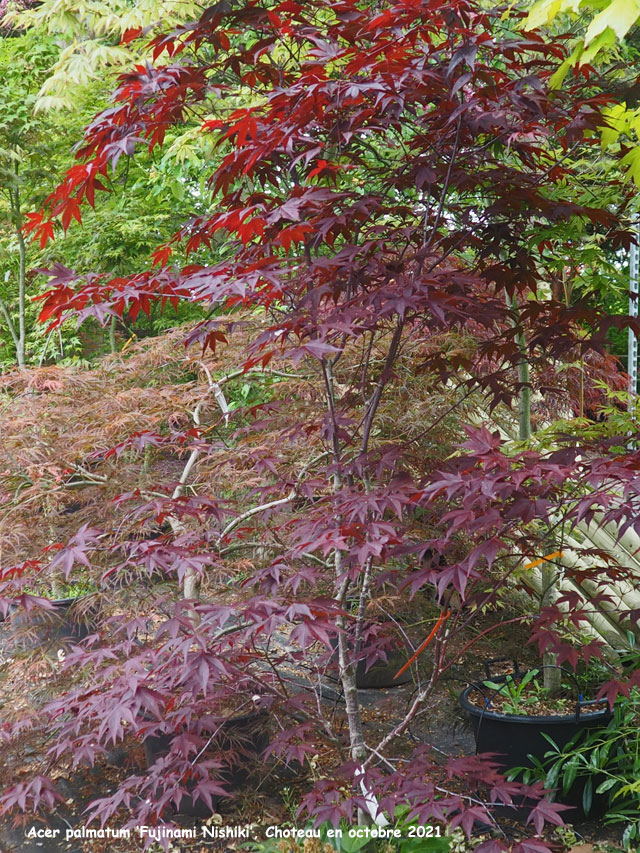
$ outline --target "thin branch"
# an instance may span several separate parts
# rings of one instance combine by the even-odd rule
[[[369,591],[372,563],[372,557],[369,557],[366,562],[359,598],[354,641],[354,648],[356,657],[360,650],[361,638],[366,602]]]
[[[233,519],[223,530],[215,544],[220,544],[225,537],[236,527],[244,521],[253,516],[268,509],[288,503],[296,496],[296,490],[294,487],[287,496],[252,508]]]
[[[217,384],[221,386],[231,380],[245,376],[254,375],[268,375],[291,379],[308,379],[309,377],[305,375],[293,374],[269,368],[251,368],[247,370],[240,369],[224,375],[216,380]]]
[[[295,497],[297,490],[295,485],[286,497],[282,498],[254,507],[231,520],[221,533],[217,540],[216,544],[219,545],[226,535],[247,519],[265,510],[290,502]],[[300,471],[296,479],[296,485],[300,482],[310,467],[327,455],[326,450],[311,459]],[[308,554],[304,556],[313,556]]]
[[[201,447],[195,447],[188,458],[177,485],[172,494],[171,499],[175,500],[183,494],[186,483],[193,468],[199,459],[201,452]],[[192,418],[196,427],[200,426],[200,414],[210,392],[217,390],[222,398],[224,405],[220,402],[220,397],[216,394],[219,403],[225,416],[228,417],[228,409],[225,398],[218,386],[214,386],[210,372],[205,368],[205,372],[209,381],[209,387],[205,396],[196,406],[192,414]],[[186,599],[195,597],[197,580],[196,574],[190,566],[186,571],[183,581],[183,594]],[[169,515],[168,521],[175,536],[185,531],[183,522]]]
[[[396,328],[389,346],[383,369],[380,374],[376,387],[370,400],[367,409],[363,422],[363,432],[360,455],[366,454],[373,424],[375,417],[382,395],[385,386],[388,381],[397,353],[404,327],[404,318],[398,317]]]
[[[202,362],[198,362],[206,374],[210,387],[213,391],[224,417],[225,425],[228,427],[230,411],[226,398],[219,383],[214,380],[213,379],[207,366]]]
[[[431,244],[434,238],[441,219],[444,206],[444,203],[449,186],[453,166],[458,150],[461,122],[461,116],[458,119],[453,149],[449,162],[447,172],[440,197],[439,204],[434,223],[428,238],[423,242],[423,249],[427,249]]]
[[[361,394],[363,401],[366,405],[366,386],[373,345],[374,344],[375,334],[372,329],[370,340],[365,353],[362,373],[361,390]]]
[[[53,326],[49,331],[38,363],[38,367],[42,367],[46,354],[49,344],[51,337],[54,331]]]
[[[0,296],[0,310],[4,316],[7,327],[13,341],[17,353],[19,346],[19,340],[12,320],[8,311],[8,309],[3,299]]]

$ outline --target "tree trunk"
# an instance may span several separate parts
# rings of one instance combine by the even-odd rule
[[[518,365],[518,380],[519,384],[518,401],[519,437],[521,441],[529,440],[532,436],[531,413],[531,397],[530,368],[524,331],[516,332],[516,340],[521,355]],[[557,570],[554,564],[544,562],[541,571],[542,589],[540,600],[540,608],[549,606],[554,602],[557,578]],[[552,653],[544,653],[543,658],[543,683],[553,696],[558,694],[561,684],[561,672],[557,667],[557,657]],[[516,296],[512,301],[512,306],[516,314],[516,323],[519,322],[519,312]],[[548,550],[553,550],[550,545]]]
[[[9,333],[13,342],[16,355],[16,360],[20,367],[23,367],[19,360],[19,355],[20,347],[18,333],[10,314],[8,306],[0,298],[0,311],[5,321]]]
[[[553,563],[543,563],[541,571],[541,593],[540,604],[541,608],[550,606],[555,602],[557,583],[557,577],[558,571],[556,567]],[[543,683],[545,688],[549,690],[551,696],[558,696],[561,686],[561,671],[557,665],[557,656],[551,652],[547,652],[543,654]]]
[[[366,748],[364,740],[364,730],[356,682],[356,664],[354,649],[350,649],[344,616],[338,616],[335,623],[339,630],[338,641],[339,676],[342,688],[349,735],[350,754],[353,761],[361,765],[366,757]],[[349,580],[343,577],[343,553],[336,549],[334,559],[336,582],[336,602],[344,611],[347,606],[347,596],[349,588]],[[328,410],[335,422],[335,401],[333,367],[332,361],[326,360],[322,363],[326,388],[326,400]],[[332,454],[336,468],[333,477],[333,488],[335,493],[341,488],[342,482],[339,467],[341,463],[341,451],[337,430],[334,430],[332,441]],[[358,809],[358,824],[369,824],[371,820],[368,814]]]
[[[356,683],[356,664],[354,660],[353,649],[349,648],[348,636],[344,617],[338,617],[335,622],[340,631],[338,638],[338,655],[340,678],[344,695],[345,707],[349,731],[351,758],[357,762],[362,762],[366,756],[366,751],[364,743],[364,732]],[[348,584],[343,581],[338,596],[338,603],[344,610],[347,605],[347,599]],[[337,581],[342,573],[342,552],[335,551],[335,568]]]
[[[17,328],[10,316],[8,307],[4,303],[0,303],[0,310],[3,316],[15,347],[16,361],[19,368],[24,369],[26,362],[26,246],[21,229],[22,225],[21,200],[18,182],[19,178],[19,166],[17,161],[14,166],[16,185],[14,189],[9,189],[11,216],[18,245],[18,319]]]
[[[117,351],[117,346],[115,333],[116,329],[116,318],[115,316],[111,318],[109,326],[109,345],[111,354],[115,354]]]
[[[21,202],[19,185],[17,183],[14,193],[14,207],[13,211],[18,244],[19,258],[18,287],[19,314],[18,325],[18,338],[17,357],[18,365],[21,369],[25,367],[26,339],[26,319],[25,315],[26,303],[26,246],[22,232],[22,225]],[[16,160],[15,167],[16,182],[19,177],[19,166]]]
[[[19,300],[18,344],[16,353],[18,365],[20,369],[24,368],[26,364],[26,321],[25,314],[26,292],[26,249],[23,237],[20,228],[17,228],[19,252],[18,294]]]
[[[517,334],[517,341],[521,355],[521,359],[518,364],[519,400],[519,436],[520,440],[528,440],[532,437],[531,414],[531,399],[530,368],[527,358],[526,343],[524,332]]]

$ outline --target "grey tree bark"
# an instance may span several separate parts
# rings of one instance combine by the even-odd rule
[[[22,223],[21,200],[19,185],[19,166],[17,160],[14,165],[14,170],[16,182],[14,187],[9,187],[8,191],[12,224],[15,232],[18,248],[18,317],[17,324],[11,316],[9,306],[0,298],[0,312],[4,319],[13,343],[18,367],[22,370],[26,365],[26,246],[22,231]]]
[[[519,387],[518,398],[519,436],[520,440],[530,440],[532,435],[530,367],[528,356],[526,338],[523,330],[516,331],[516,341],[521,355],[518,364],[518,379]],[[543,608],[552,604],[555,599],[555,594],[557,579],[557,568],[553,563],[543,562],[541,570],[541,585],[540,607]],[[557,695],[561,686],[561,672],[557,667],[557,657],[552,653],[544,653],[543,658],[543,683],[552,695]],[[516,317],[516,323],[520,322],[517,298],[513,296],[512,304]]]

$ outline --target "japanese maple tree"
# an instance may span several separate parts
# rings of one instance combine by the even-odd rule
[[[225,783],[204,749],[208,732],[232,709],[269,708],[279,723],[269,751],[303,763],[322,739],[339,750],[341,739],[314,692],[296,691],[280,674],[285,663],[324,660],[317,648],[335,641],[349,740],[344,763],[309,792],[303,807],[318,821],[386,812],[405,802],[419,819],[472,829],[474,820],[491,820],[491,803],[543,792],[504,781],[493,765],[473,756],[439,765],[426,747],[401,760],[393,751],[457,657],[451,645],[509,583],[522,558],[539,556],[551,531],[594,517],[635,529],[636,453],[614,437],[565,435],[551,447],[510,449],[491,431],[469,425],[457,451],[446,462],[434,449],[449,411],[486,406],[510,411],[522,387],[523,340],[533,388],[567,392],[553,365],[585,354],[587,363],[604,364],[607,328],[626,324],[582,300],[570,305],[549,296],[544,254],[567,247],[568,223],[580,221],[616,246],[629,242],[616,210],[591,205],[589,191],[575,191],[574,156],[596,143],[606,97],[591,95],[587,80],[563,92],[549,92],[546,82],[563,56],[562,43],[503,31],[499,17],[468,0],[256,2],[213,4],[195,21],[153,40],[155,63],[123,74],[112,105],[88,126],[75,164],[40,211],[31,213],[28,231],[44,245],[99,199],[107,172],[141,147],[161,147],[168,128],[197,113],[203,133],[215,136],[219,157],[212,166],[210,214],[194,216],[153,255],[153,267],[130,276],[81,275],[60,265],[52,269],[40,319],[46,322],[148,312],[151,303],[201,302],[210,315],[187,335],[186,344],[221,355],[231,334],[245,334],[243,353],[225,372],[293,374],[305,383],[231,418],[231,437],[217,442],[200,426],[170,434],[138,433],[115,448],[95,448],[93,465],[147,445],[180,440],[206,461],[238,453],[260,481],[230,502],[213,491],[189,495],[171,483],[136,489],[117,499],[131,522],[170,524],[162,536],[150,541],[88,526],[41,558],[40,570],[73,573],[84,564],[122,593],[117,579],[135,567],[177,578],[187,595],[155,602],[162,619],[153,634],[120,613],[67,656],[66,666],[89,673],[87,681],[43,709],[53,736],[50,756],[91,762],[128,733],[180,732],[168,756],[126,779],[111,797],[94,802],[89,813],[103,822],[122,808],[136,821],[156,820],[188,791],[210,805]],[[383,591],[401,598],[432,587],[443,610],[431,645],[432,675],[419,686],[405,716],[376,744],[367,741],[356,685],[356,664],[385,655],[375,631],[367,630],[367,604]],[[215,597],[196,594],[197,580],[224,569],[234,547],[250,555],[241,589]],[[540,646],[574,662],[580,651],[560,639],[561,606],[544,609],[534,628]],[[56,795],[43,776],[5,791],[2,807],[36,808]],[[3,569],[4,599],[37,606],[23,591],[34,566],[23,564]],[[442,398],[425,423],[406,423],[400,409],[411,394]],[[543,800],[531,811],[534,830],[560,821],[558,808]],[[488,788],[485,804],[455,791],[458,775],[474,790]],[[566,600],[576,625],[584,622],[584,601]],[[613,559],[592,578],[625,576]],[[171,265],[177,245],[187,248],[188,266]],[[602,654],[596,641],[581,650],[585,656]],[[508,849],[493,839],[478,850]],[[221,391],[209,374],[208,392]]]

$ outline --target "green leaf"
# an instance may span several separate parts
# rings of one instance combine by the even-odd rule
[[[585,49],[580,58],[580,64],[590,64],[601,49],[613,46],[616,43],[615,34],[611,28],[607,27],[602,33],[592,40],[588,47]]]
[[[559,773],[560,769],[560,763],[556,762],[552,766],[547,773],[544,783],[545,788],[550,789],[557,787]]]
[[[183,185],[178,181],[173,181],[169,183],[169,188],[172,194],[175,199],[180,201],[184,200],[185,194]]]
[[[585,44],[588,44],[609,27],[619,39],[623,39],[626,34],[635,23],[640,15],[640,8],[635,0],[614,0],[607,7],[594,17],[589,26],[585,35]]]
[[[592,777],[588,777],[586,780],[582,798],[582,804],[585,814],[589,813],[592,804],[593,792],[593,782]]]
[[[640,187],[640,147],[636,147],[627,153],[621,160],[621,166],[626,166],[627,170],[626,175],[627,179],[633,179],[636,185]]]
[[[551,745],[552,749],[544,754],[547,755],[560,754],[561,750],[560,748],[553,739],[550,735],[544,732],[540,732],[541,734],[547,741]]]
[[[532,7],[524,23],[524,30],[533,29],[547,25],[562,11],[564,4],[564,0],[538,0]]]
[[[340,847],[341,853],[356,853],[368,844],[370,840],[369,836],[366,834],[362,837],[358,837],[354,835],[349,835],[349,830],[344,830],[341,838],[340,839]]]
[[[563,778],[563,793],[565,794],[570,790],[574,783],[577,775],[577,760],[575,757],[569,761],[565,767]]]
[[[615,779],[607,779],[596,788],[596,793],[600,794],[604,793],[609,790],[617,784],[619,780]]]
[[[561,86],[569,70],[582,59],[584,48],[584,44],[583,40],[579,40],[571,54],[564,61],[550,79],[550,88],[557,89]]]
[[[603,110],[602,114],[608,124],[601,127],[601,144],[604,149],[616,142],[621,133],[627,128],[627,113],[626,104],[622,103],[611,106]]]
[[[628,848],[633,837],[633,828],[634,830],[633,824],[629,824],[625,829],[622,838],[622,842],[625,848]]]

